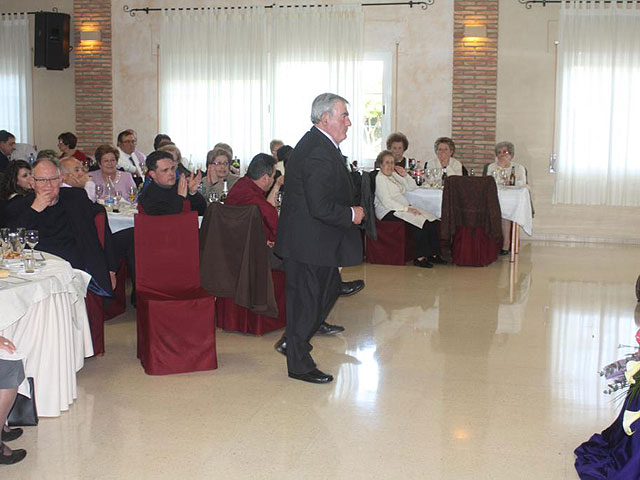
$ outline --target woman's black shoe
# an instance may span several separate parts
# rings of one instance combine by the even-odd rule
[[[429,258],[429,261],[433,264],[447,265],[445,264],[449,263],[445,260],[439,255],[434,255]]]
[[[9,431],[5,431],[5,430],[6,429],[2,428],[1,438],[2,442],[7,442],[12,441],[18,438],[22,435],[23,431],[23,429],[19,428],[10,429]]]
[[[24,459],[27,453],[24,449],[13,450],[10,455],[4,455],[4,445],[0,443],[0,464],[8,465],[17,463]]]
[[[413,264],[416,266],[423,268],[433,268],[433,264],[426,258],[421,259],[423,260],[415,259],[414,258]]]
[[[510,251],[509,250],[501,249],[500,251],[500,255],[503,256],[509,255]]]

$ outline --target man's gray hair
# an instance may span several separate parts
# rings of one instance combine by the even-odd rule
[[[57,160],[46,157],[42,157],[38,159],[37,159],[35,163],[33,164],[32,171],[34,171],[37,166],[43,163],[48,163],[52,165],[57,169],[58,173],[60,173],[60,167]]]
[[[497,157],[498,152],[501,148],[506,147],[508,151],[511,156],[514,156],[515,152],[515,148],[513,143],[508,141],[504,141],[497,143],[494,150]]]
[[[252,159],[247,169],[246,175],[253,180],[258,180],[266,174],[266,175],[270,176],[274,173],[276,161],[275,158],[270,155],[263,153],[259,153]]]
[[[315,125],[320,123],[323,114],[326,113],[333,115],[334,107],[337,102],[342,102],[346,105],[350,104],[347,100],[340,96],[332,93],[324,93],[317,96],[312,103],[311,122]]]

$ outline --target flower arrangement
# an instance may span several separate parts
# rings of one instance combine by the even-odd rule
[[[634,353],[628,354],[625,357],[607,365],[599,372],[600,376],[604,376],[608,382],[607,389],[603,391],[606,394],[612,394],[616,392],[620,392],[622,397],[628,393],[632,399],[640,393],[640,351],[639,347],[633,347],[637,349]],[[640,328],[635,335],[636,340],[640,345]],[[628,389],[628,392],[624,391]]]

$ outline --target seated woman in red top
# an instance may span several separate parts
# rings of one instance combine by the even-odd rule
[[[78,159],[87,170],[91,165],[91,159],[84,153],[76,148],[77,144],[77,136],[70,132],[63,132],[58,137],[58,147],[62,153],[59,156],[60,159],[71,157]]]

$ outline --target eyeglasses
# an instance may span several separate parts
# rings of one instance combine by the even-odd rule
[[[120,143],[127,144],[136,144],[137,142],[137,140],[124,140]]]
[[[34,181],[38,184],[43,185],[47,183],[50,185],[54,185],[58,183],[61,177],[57,176],[56,177],[48,178],[41,178],[33,177]]]
[[[226,162],[214,162],[213,165],[218,166],[228,166],[229,164],[229,163],[225,161]]]

